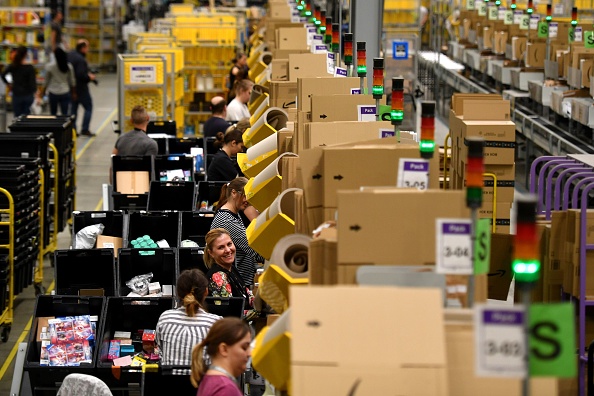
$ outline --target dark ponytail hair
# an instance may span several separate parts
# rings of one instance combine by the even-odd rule
[[[222,206],[226,204],[231,195],[232,191],[243,192],[244,188],[248,181],[248,179],[244,177],[238,177],[227,183],[222,186],[220,196],[215,211],[218,211]]]
[[[69,69],[68,66],[67,54],[66,53],[62,48],[58,47],[54,50],[54,54],[58,68],[62,73],[67,73]]]
[[[238,144],[243,142],[242,138],[242,134],[238,129],[237,131],[232,125],[225,133],[219,132],[216,135],[216,139],[213,144],[215,148],[220,149],[224,146],[234,141]]]
[[[18,66],[22,65],[25,58],[26,58],[27,54],[28,51],[26,47],[21,45],[15,50],[15,53],[12,61],[12,65],[14,66]]]
[[[182,271],[177,280],[176,289],[178,297],[181,299],[187,315],[191,317],[195,316],[199,308],[205,309],[204,303],[205,299],[205,293],[208,289],[208,281],[203,272],[197,269],[190,269]]]

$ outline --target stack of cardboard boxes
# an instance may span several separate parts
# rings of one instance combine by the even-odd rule
[[[510,227],[511,204],[514,198],[515,164],[515,123],[510,120],[510,102],[502,99],[500,95],[466,94],[455,94],[452,99],[452,108],[450,114],[450,133],[452,140],[452,156],[450,178],[450,186],[455,189],[465,189],[465,174],[467,158],[467,148],[464,140],[470,137],[480,137],[485,140],[484,155],[485,175],[483,191],[483,205],[479,212],[480,218],[491,218],[495,223],[495,233],[509,233]],[[496,179],[496,188],[494,188],[494,175]]]

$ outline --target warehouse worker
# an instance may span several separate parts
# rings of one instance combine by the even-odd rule
[[[253,309],[254,297],[251,290],[247,287],[241,275],[236,266],[236,247],[229,231],[223,228],[213,228],[205,235],[206,247],[204,250],[204,261],[209,270],[207,274],[209,294],[215,297],[240,297],[244,299],[244,306],[246,310],[244,313],[244,319],[250,320],[260,315]]]
[[[249,110],[247,104],[249,101],[253,85],[253,82],[247,79],[238,80],[235,84],[235,90],[236,96],[230,103],[227,107],[227,113],[226,120],[232,122],[236,122],[245,117],[249,118],[250,116]]]
[[[224,134],[228,127],[229,127],[229,123],[225,119],[227,112],[227,106],[226,102],[224,98],[220,96],[215,96],[211,101],[210,108],[212,112],[212,116],[204,123],[203,130],[204,137],[215,137],[220,131]]]
[[[89,49],[89,44],[87,40],[82,39],[77,42],[76,49],[68,53],[68,60],[72,65],[74,69],[76,80],[76,100],[73,100],[72,107],[72,113],[75,118],[75,126],[78,110],[79,103],[84,109],[84,113],[80,135],[87,136],[95,136],[89,129],[93,107],[92,97],[88,86],[89,82],[93,82],[97,85],[95,75],[89,71],[86,55]]]
[[[34,66],[28,63],[26,58],[28,53],[27,47],[19,46],[14,52],[12,62],[1,71],[0,77],[7,86],[11,89],[12,95],[12,105],[15,118],[17,116],[30,114],[30,108],[35,99],[35,95],[38,93],[36,81],[36,72]],[[6,78],[10,74],[10,81]]]
[[[146,129],[149,122],[150,118],[146,110],[143,106],[137,105],[132,109],[131,116],[131,123],[135,126],[133,130],[125,133],[117,139],[112,155],[129,156],[156,156],[158,153],[158,147],[157,142],[146,135]]]
[[[227,133],[218,132],[214,144],[215,148],[219,149],[212,159],[209,163],[207,171],[207,179],[210,181],[222,181],[229,182],[238,176],[243,176],[243,174],[239,173],[236,159],[234,159],[238,153],[242,152],[244,147],[242,137],[242,132],[238,130],[235,126],[231,126]]]
[[[229,89],[228,102],[230,102],[236,96],[234,89],[236,82],[243,79],[247,79],[248,77],[249,68],[247,64],[247,55],[243,53],[238,53],[236,57],[232,60],[233,64],[230,70],[227,83],[228,83],[227,88]]]
[[[252,249],[249,245],[246,234],[246,229],[239,213],[251,207],[246,198],[244,188],[248,181],[245,177],[239,177],[222,186],[219,202],[219,206],[211,225],[211,230],[219,227],[226,229],[229,233],[236,249],[236,266],[246,286],[253,285],[256,268],[256,263],[264,263],[264,258]]]
[[[162,358],[161,365],[175,365],[190,366],[193,347],[204,340],[209,330],[213,324],[223,318],[217,315],[207,313],[205,309],[205,299],[208,294],[208,281],[205,275],[199,270],[195,268],[182,271],[177,279],[176,290],[177,296],[181,301],[181,307],[168,310],[162,313],[156,326],[156,342],[161,349]],[[190,374],[186,372],[182,374]]]
[[[62,29],[63,15],[62,10],[56,9],[52,11],[52,20],[50,24],[50,30],[51,28],[50,36],[51,52],[55,51],[57,47],[62,47],[62,49],[67,49],[63,41],[63,34]]]
[[[246,370],[247,364],[251,356],[251,332],[248,324],[237,318],[224,318],[213,325],[205,339],[199,344],[195,346],[192,352],[192,365],[191,382],[193,386],[199,388],[196,396],[240,396],[244,393],[240,391],[237,379]],[[213,361],[210,365],[206,366],[204,357],[205,351]]]

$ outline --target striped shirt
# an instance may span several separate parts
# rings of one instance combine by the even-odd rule
[[[244,225],[239,215],[225,209],[220,209],[215,215],[210,229],[223,228],[229,232],[232,240],[236,248],[236,253],[235,264],[246,286],[251,286],[253,283],[257,262],[263,263],[265,259],[257,253],[249,246]]]
[[[193,347],[201,342],[206,336],[211,326],[222,317],[208,313],[201,308],[194,317],[187,316],[184,307],[168,310],[162,313],[158,321],[156,328],[156,343],[160,346],[162,355],[161,365],[181,365],[190,366]]]

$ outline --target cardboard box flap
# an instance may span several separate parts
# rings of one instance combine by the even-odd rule
[[[510,119],[511,108],[508,100],[495,101],[489,100],[471,100],[464,103],[464,121],[475,120],[500,120],[505,121]]]

